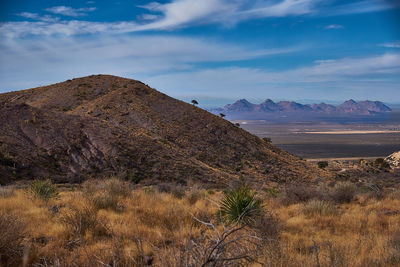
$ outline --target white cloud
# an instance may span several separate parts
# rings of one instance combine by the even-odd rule
[[[330,24],[332,25],[328,25],[323,28],[327,29],[341,29],[345,28],[341,25],[335,24]]]
[[[91,12],[97,9],[95,7],[81,8],[74,8],[66,6],[56,6],[54,7],[53,7],[45,9],[47,11],[51,13],[56,14],[73,17],[83,16],[87,15],[87,12]]]
[[[387,43],[380,44],[378,45],[384,47],[389,48],[400,48],[400,41],[395,41],[397,42]]]
[[[30,87],[37,85],[37,81],[49,83],[75,76],[80,76],[98,73],[107,73],[125,76],[135,74],[134,78],[145,77],[158,74],[193,70],[197,68],[199,64],[207,62],[231,62],[253,59],[273,55],[297,52],[307,47],[304,46],[290,47],[275,49],[259,49],[255,47],[248,47],[207,39],[171,36],[112,36],[90,39],[71,37],[51,36],[22,41],[18,39],[7,39],[0,44],[0,62],[8,62],[8,65],[0,64],[0,89],[23,89],[17,81],[31,81]],[[21,75],[25,78],[15,78]]]

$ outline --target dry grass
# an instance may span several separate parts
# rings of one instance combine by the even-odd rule
[[[124,209],[103,208],[96,205],[88,195],[88,189],[60,190],[59,198],[52,199],[47,202],[29,198],[24,190],[20,189],[0,201],[0,217],[10,213],[6,219],[21,223],[5,224],[13,227],[1,227],[1,242],[5,241],[4,236],[11,236],[12,241],[6,241],[15,253],[13,262],[7,261],[3,251],[0,265],[13,266],[20,265],[24,256],[27,263],[32,265],[87,266],[141,266],[145,265],[164,266],[199,266],[215,243],[218,234],[222,236],[225,229],[216,216],[218,208],[214,202],[219,202],[223,195],[220,191],[210,194],[200,189],[186,190],[184,195],[171,192],[160,192],[156,189],[144,188],[119,192],[124,186],[112,190],[97,184],[87,185],[94,187],[92,194],[103,190],[117,195],[117,204]],[[237,243],[228,243],[221,257],[233,257],[244,254],[250,256],[235,263],[240,265],[259,266],[257,262],[269,266],[400,266],[400,200],[392,195],[381,200],[359,196],[349,203],[333,204],[319,200],[283,205],[279,198],[263,198],[265,215],[253,227],[246,227],[228,237],[228,241],[237,239]],[[212,222],[216,230],[198,221]],[[121,183],[104,181],[108,185]],[[221,262],[215,266],[228,265]]]

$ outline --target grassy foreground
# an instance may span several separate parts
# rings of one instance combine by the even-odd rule
[[[273,189],[257,192],[257,198],[262,201],[262,212],[249,223],[226,223],[219,214],[219,205],[224,196],[223,192],[193,188],[187,189],[169,185],[132,189],[129,184],[115,179],[101,181],[92,181],[70,188],[58,188],[58,193],[51,190],[37,193],[24,189],[0,188],[0,258],[3,266],[212,266],[400,266],[400,192],[396,191],[382,196],[375,196],[370,192],[346,198],[343,188],[329,199],[323,194],[298,190],[295,195],[288,189],[286,193]]]

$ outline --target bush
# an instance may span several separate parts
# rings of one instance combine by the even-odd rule
[[[126,197],[131,193],[130,188],[128,183],[115,178],[103,181],[86,181],[83,185],[83,191],[86,198],[92,203],[95,208],[100,209],[110,209],[119,210],[119,206],[118,204],[121,197]]]
[[[67,231],[70,236],[79,238],[83,238],[87,232],[91,232],[94,236],[103,236],[108,234],[107,224],[106,226],[105,220],[98,217],[97,210],[93,207],[89,205],[84,205],[79,208],[77,207],[72,207],[61,216],[60,220],[64,225]]]
[[[5,198],[12,197],[14,194],[14,189],[9,187],[1,187],[0,185],[0,198]]]
[[[256,197],[254,191],[247,187],[242,187],[232,191],[224,192],[224,197],[220,203],[220,213],[223,219],[227,222],[231,223],[236,222],[243,223],[247,224],[253,221],[257,216],[261,214],[261,200]]]
[[[339,203],[347,203],[351,202],[354,198],[356,194],[356,186],[353,184],[349,182],[342,182],[335,185],[331,194],[332,199],[335,201]]]
[[[1,212],[0,215],[0,266],[14,266],[20,265],[20,260],[22,257],[23,252],[23,248],[22,244],[24,236],[25,224],[20,218],[15,215],[3,212]]]
[[[35,180],[29,185],[28,192],[36,198],[42,199],[43,200],[47,202],[48,201],[52,198],[58,197],[58,191],[56,185],[54,184],[49,180]]]
[[[281,223],[279,219],[276,215],[270,213],[266,213],[262,215],[257,217],[254,222],[253,227],[253,228],[257,230],[259,236],[265,241],[267,241],[278,240],[281,228]]]
[[[326,161],[319,161],[318,163],[318,167],[322,169],[327,167],[328,166],[328,162]]]
[[[281,200],[282,204],[287,205],[295,204],[296,203],[305,202],[311,199],[316,198],[322,198],[320,192],[308,186],[302,185],[298,184],[300,185],[290,185],[285,188],[285,192]]]
[[[313,199],[302,205],[301,211],[307,216],[317,216],[315,215],[322,216],[327,216],[334,215],[338,212],[337,211],[336,207],[330,202],[322,200]]]

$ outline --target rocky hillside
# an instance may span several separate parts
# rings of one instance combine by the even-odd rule
[[[386,163],[387,161],[391,167],[396,168],[400,168],[400,151],[393,153],[387,157],[385,159]]]
[[[96,75],[87,77],[70,80],[57,84],[0,95],[0,183],[4,184],[21,179],[50,178],[60,182],[79,181],[88,177],[97,177],[114,175],[142,183],[152,183],[160,181],[173,181],[185,184],[192,180],[222,185],[244,176],[255,181],[266,182],[308,181],[319,176],[330,175],[281,150],[223,119],[197,107],[172,98],[153,89],[139,81],[106,75]]]

